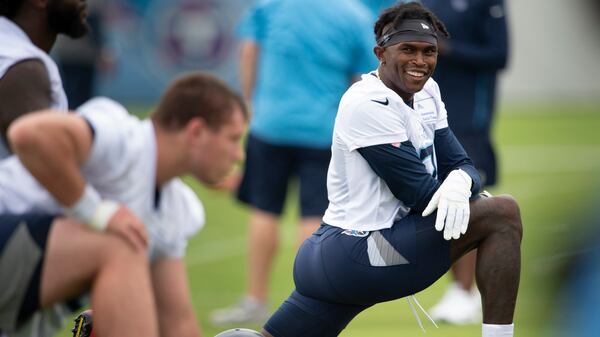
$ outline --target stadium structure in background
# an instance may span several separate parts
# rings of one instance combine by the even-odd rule
[[[118,61],[117,72],[99,83],[99,93],[122,101],[151,103],[156,101],[160,93],[171,79],[181,72],[193,70],[202,70],[210,72],[220,77],[234,87],[238,87],[237,74],[238,43],[234,36],[234,29],[241,15],[255,1],[241,0],[106,0],[104,7],[108,39]]]
[[[242,15],[256,0],[103,0],[108,20],[108,42],[114,51],[118,61],[115,74],[100,79],[99,93],[126,103],[136,102],[155,103],[161,90],[174,75],[187,70],[204,70],[219,76],[235,88],[239,88],[237,59],[238,45],[234,30]],[[600,5],[594,0],[572,2],[536,0],[511,2],[507,9],[511,15],[511,26],[515,36],[510,66],[501,82],[500,94],[508,101],[522,100],[543,102],[579,98],[595,98],[600,88],[600,67],[595,66],[600,55],[599,30]],[[557,44],[570,51],[570,57],[577,60],[578,67],[560,68],[556,71],[547,71],[554,65],[563,62],[561,53],[556,53]],[[555,25],[557,16],[569,25]],[[543,59],[531,58],[533,54],[545,55]],[[540,8],[544,8],[544,15],[537,15]]]

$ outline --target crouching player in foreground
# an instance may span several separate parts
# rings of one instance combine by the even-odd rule
[[[431,77],[437,62],[437,36],[448,35],[442,23],[428,10],[415,2],[390,8],[382,13],[375,25],[377,44],[374,50],[380,62],[377,71],[365,75],[347,91],[341,100],[334,130],[331,161],[328,174],[329,205],[320,228],[299,248],[294,267],[294,277],[296,288],[265,325],[262,333],[269,337],[337,336],[357,314],[375,304],[412,295],[428,287],[445,273],[453,262],[472,249],[478,248],[476,277],[483,299],[483,337],[513,336],[513,319],[520,272],[520,246],[522,231],[519,209],[514,199],[508,196],[479,198],[480,178],[467,155],[448,127],[446,111],[437,85]]]
[[[8,137],[16,155],[0,163],[0,284],[3,291],[0,297],[0,329],[10,334],[35,311],[90,290],[94,316],[94,330],[97,337],[118,336],[200,336],[200,330],[191,304],[183,258],[188,238],[203,226],[204,211],[194,192],[176,177],[189,173],[204,183],[217,183],[243,155],[240,143],[248,118],[242,100],[226,86],[211,76],[194,73],[180,77],[170,85],[150,119],[142,121],[128,114],[124,107],[106,98],[93,99],[79,108],[77,114],[57,114],[49,110],[28,114],[16,120],[9,129]],[[22,189],[19,182],[32,176],[42,185],[36,190]]]

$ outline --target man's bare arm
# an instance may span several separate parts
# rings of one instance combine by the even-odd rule
[[[247,40],[242,42],[241,46],[240,65],[240,79],[243,95],[247,102],[251,102],[253,97],[255,86],[256,76],[258,64],[257,65],[259,54],[259,45],[253,41]]]
[[[15,121],[8,130],[8,137],[13,146],[14,151],[24,166],[60,204],[70,209],[75,217],[96,229],[106,230],[120,236],[130,243],[134,249],[146,249],[148,241],[145,226],[137,217],[123,205],[111,210],[112,215],[102,221],[102,226],[94,225],[94,217],[102,203],[95,197],[90,195],[88,191],[94,188],[88,188],[80,169],[81,165],[86,162],[90,153],[93,139],[91,126],[80,115],[59,113],[54,110],[43,110],[31,113]],[[89,216],[81,216],[81,212],[76,212],[75,208],[83,204],[86,208],[86,212]]]
[[[51,86],[47,70],[41,60],[37,59],[28,59],[15,64],[9,68],[5,74],[0,80],[0,120],[0,136],[3,140],[7,141],[7,130],[11,123],[20,116],[30,112],[49,108],[52,104],[51,93]],[[10,142],[6,143],[10,146]]]
[[[152,264],[151,273],[159,319],[160,333],[160,337],[201,337],[202,334],[193,309],[185,266],[182,260],[177,258],[161,258]]]
[[[80,167],[86,160],[91,150],[92,138],[92,133],[90,128],[83,118],[73,114],[62,114],[52,110],[44,110],[31,113],[15,121],[8,130],[8,139],[12,143],[14,151],[28,171],[53,195],[60,204],[72,207],[82,194],[85,187],[85,181],[80,171]]]

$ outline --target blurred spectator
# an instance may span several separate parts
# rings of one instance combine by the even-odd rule
[[[554,307],[556,308],[554,318],[549,321],[553,322],[545,336],[553,337],[568,337],[572,336],[583,337],[593,337],[598,336],[600,329],[600,291],[598,287],[600,283],[600,213],[597,209],[584,220],[582,225],[577,227],[577,223],[569,226],[577,229],[585,235],[575,235],[579,237],[571,247],[576,251],[570,255],[566,265],[568,264],[565,281],[560,294],[559,299]],[[592,205],[599,205],[597,197]]]
[[[377,60],[373,52],[374,41],[372,24],[375,20],[371,11],[358,0],[265,0],[257,3],[240,25],[240,35],[243,40],[241,52],[241,79],[244,96],[253,105],[253,114],[248,137],[245,170],[238,193],[238,199],[251,206],[249,237],[248,277],[245,297],[232,307],[217,311],[212,316],[213,323],[220,325],[233,324],[263,323],[268,318],[267,305],[268,279],[279,242],[278,226],[290,179],[298,177],[301,220],[298,242],[302,242],[319,226],[324,212],[328,205],[326,179],[330,156],[332,130],[339,100],[351,82],[361,74],[376,68]]]
[[[390,7],[396,3],[403,2],[409,2],[405,0],[404,1],[400,0],[361,0],[362,3],[369,8],[374,15],[373,21],[373,25],[381,12],[385,9]]]
[[[497,166],[495,153],[491,138],[491,132],[496,100],[497,73],[506,66],[508,57],[508,35],[504,0],[423,0],[422,3],[433,11],[445,24],[451,36],[449,40],[440,39],[438,64],[433,77],[439,84],[448,113],[449,124],[479,171],[484,186],[493,186],[497,180]],[[441,301],[431,309],[431,314],[434,319],[456,324],[478,323],[481,319],[481,303],[478,291],[473,286],[476,254],[475,250],[457,262],[452,268],[452,273],[455,280],[450,286]]]
[[[59,36],[53,50],[53,56],[56,58],[63,82],[63,86],[68,98],[69,105],[69,109],[75,109],[89,99],[95,94],[94,88],[97,76],[99,72],[109,72],[113,70],[114,62],[113,55],[106,46],[104,19],[101,10],[101,0],[92,0],[88,2],[88,24],[91,32],[84,37],[79,39],[74,39],[64,36]]]

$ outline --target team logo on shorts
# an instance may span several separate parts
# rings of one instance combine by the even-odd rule
[[[364,237],[368,236],[370,232],[368,231],[356,230],[350,229],[346,229],[341,233],[350,236],[360,237]]]

